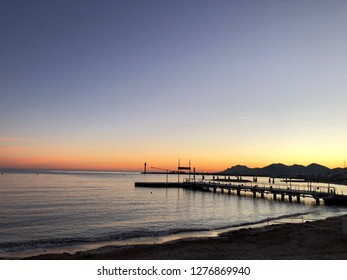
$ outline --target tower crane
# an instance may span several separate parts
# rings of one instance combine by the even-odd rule
[[[170,172],[174,172],[174,171],[167,169],[160,168],[156,167],[151,167],[151,169],[159,170],[164,171],[166,171],[167,174],[170,170]]]
[[[160,168],[156,167],[151,167],[151,169],[159,170],[167,172],[166,173],[166,182],[168,182],[168,178],[169,170],[172,174],[174,171],[167,169]]]

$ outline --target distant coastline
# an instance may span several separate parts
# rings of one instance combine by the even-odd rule
[[[314,163],[306,166],[296,164],[292,165],[285,165],[281,163],[275,163],[262,168],[252,168],[242,165],[236,165],[220,172],[191,172],[191,174],[200,175],[214,175],[237,176],[254,176],[261,177],[284,178],[314,182],[327,182],[341,184],[347,184],[347,168],[335,168],[331,169],[325,166]],[[177,171],[168,170],[167,172],[163,171],[149,172],[142,172],[142,174],[161,174],[178,175]],[[179,172],[179,174],[190,174],[186,172]]]
[[[315,163],[305,166],[297,164],[291,165],[287,165],[280,163],[274,163],[261,168],[252,168],[242,165],[236,165],[219,172],[192,172],[191,170],[190,174],[201,175],[207,175],[245,176],[270,177],[275,178],[286,178],[315,182],[327,182],[347,185],[347,168],[331,168]],[[178,175],[178,171],[169,170],[165,171],[152,171],[142,172],[137,170],[133,171],[125,170],[86,170],[78,169],[74,170],[66,169],[24,169],[4,168],[0,168],[1,175],[8,173],[58,173],[81,172],[111,173],[132,174],[136,173],[143,174],[161,174]],[[190,172],[184,171],[180,171],[179,174],[188,175]]]
[[[296,164],[290,166],[279,163],[275,164],[272,164],[262,168],[250,168],[246,166],[238,165],[228,168],[220,173],[224,175],[247,176],[264,176],[276,178],[284,178],[299,179],[307,181],[316,182],[327,182],[341,184],[347,184],[347,168],[335,168],[331,169],[325,166],[314,163],[307,166],[300,165]]]

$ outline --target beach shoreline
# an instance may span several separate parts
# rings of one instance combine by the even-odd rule
[[[179,231],[175,233],[163,236],[141,237],[136,237],[122,240],[104,241],[71,245],[43,248],[35,248],[18,251],[15,250],[0,254],[0,259],[23,259],[47,254],[52,255],[56,255],[65,253],[72,254],[83,251],[90,251],[105,247],[116,247],[132,245],[141,245],[162,244],[187,239],[192,239],[216,237],[226,233],[239,230],[262,227],[278,223],[296,223],[311,220],[310,215],[315,213],[313,210],[308,212],[285,215],[264,219],[252,222],[246,222],[227,227],[217,229],[196,231]]]
[[[249,228],[246,226],[241,229],[222,233],[215,237],[196,237],[180,239],[158,244],[125,245],[119,246],[105,246],[98,248],[74,253],[44,254],[28,257],[22,259],[53,260],[144,260],[148,259],[157,260],[170,259],[174,260],[231,259],[252,259],[256,260],[267,259],[283,259],[287,260],[296,259],[322,259],[343,260],[347,259],[347,234],[342,233],[342,223],[343,219],[347,219],[347,215],[332,217],[321,220],[299,223],[289,223],[265,225],[266,226]]]

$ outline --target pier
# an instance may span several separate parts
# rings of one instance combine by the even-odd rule
[[[270,184],[261,186],[253,182],[248,182],[223,181],[207,180],[197,179],[184,179],[184,182],[136,182],[135,187],[166,188],[180,188],[198,191],[212,192],[215,193],[217,192],[224,193],[231,195],[233,194],[238,196],[245,195],[250,195],[254,198],[262,198],[271,197],[275,200],[286,201],[300,203],[302,199],[308,197],[314,199],[318,206],[322,201],[326,205],[347,205],[347,195],[338,194],[335,187],[318,187],[310,185],[308,186],[291,186]]]

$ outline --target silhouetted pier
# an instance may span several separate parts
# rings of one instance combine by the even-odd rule
[[[309,186],[292,186],[271,184],[262,186],[255,183],[228,181],[224,182],[222,181],[206,180],[186,179],[182,182],[136,182],[135,187],[167,188],[181,188],[199,191],[217,192],[229,194],[235,194],[238,196],[250,194],[255,198],[260,198],[271,197],[275,200],[279,199],[283,201],[295,202],[300,203],[301,199],[307,197],[314,199],[318,206],[322,200],[325,205],[347,205],[347,195],[338,194],[335,187],[326,186],[326,187],[307,185]]]

